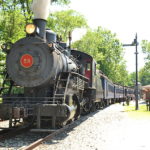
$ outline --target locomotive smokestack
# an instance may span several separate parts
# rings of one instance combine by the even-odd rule
[[[34,20],[33,20],[35,25],[39,28],[40,31],[39,34],[41,38],[45,39],[46,34],[45,33],[46,21],[48,17],[49,13],[50,3],[51,5],[51,0],[33,0],[32,6],[32,10],[34,14]]]

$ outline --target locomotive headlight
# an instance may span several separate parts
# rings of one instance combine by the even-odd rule
[[[33,24],[27,24],[25,29],[27,34],[31,34],[35,33],[36,29],[36,26]]]

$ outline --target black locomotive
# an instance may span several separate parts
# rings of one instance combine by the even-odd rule
[[[93,58],[89,55],[80,51],[68,49],[65,43],[61,42],[56,36],[56,34],[46,28],[46,21],[43,19],[35,18],[32,24],[27,24],[26,29],[27,36],[19,40],[12,46],[8,55],[6,64],[7,68],[7,79],[11,77],[9,89],[7,94],[2,95],[3,102],[0,106],[0,118],[5,119],[9,119],[9,127],[17,126],[20,122],[24,124],[33,122],[37,128],[54,128],[62,126],[78,118],[82,114],[86,114],[90,112],[104,107],[112,103],[123,101],[134,97],[134,93],[133,89],[114,84],[102,73],[98,70],[96,70],[96,63]],[[13,87],[18,87],[23,91],[18,94],[13,94]],[[4,90],[3,86],[0,91]]]

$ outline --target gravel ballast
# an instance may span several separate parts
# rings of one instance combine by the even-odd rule
[[[48,149],[55,150],[150,150],[149,137],[150,133],[149,129],[150,125],[150,121],[146,119],[147,120],[136,120],[132,118],[129,118],[127,114],[124,110],[123,106],[119,104],[114,104],[116,105],[112,105],[104,110],[94,114],[90,114],[85,121],[84,121],[80,124],[81,120],[79,121],[79,125],[70,132],[69,133],[65,133],[48,142],[47,142],[36,148],[36,150],[40,149],[41,150],[50,150]]]
[[[81,119],[76,122],[76,127],[67,131],[66,132],[59,135],[52,140],[46,142],[41,145],[34,150],[50,150],[48,149],[55,150],[150,150],[149,137],[150,133],[149,129],[150,125],[150,120],[146,119],[142,119],[138,120],[131,118],[129,118],[127,114],[124,110],[123,106],[119,104],[115,104],[110,106],[103,110],[90,114],[87,116],[81,117]],[[22,142],[20,141],[24,139],[12,140],[11,138],[11,142],[8,139],[9,144],[8,145],[6,141],[7,148],[1,147],[0,150],[13,149],[18,149],[14,145],[14,143],[21,143]],[[13,144],[12,147],[10,143],[13,143]],[[18,145],[21,146],[25,146],[23,145]]]

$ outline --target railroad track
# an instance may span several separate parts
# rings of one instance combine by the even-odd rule
[[[19,150],[31,150],[37,147],[44,142],[52,139],[59,134],[65,132],[65,131],[69,132],[70,131],[77,126],[83,122],[89,117],[87,116],[82,116],[80,119],[73,122],[67,125],[60,129],[54,130],[48,133],[42,132],[44,133],[32,132],[29,130],[35,131],[34,130],[34,129],[32,130],[31,127],[25,128],[14,130],[13,131],[9,130],[9,133],[5,131],[8,136],[9,136],[7,141],[6,139],[6,144],[10,140],[8,139],[15,141],[15,143],[17,143],[23,139],[25,141],[20,145],[14,145],[10,144],[10,147],[14,147]],[[3,132],[3,140],[5,140],[7,135],[5,136],[4,130]],[[2,132],[0,132],[0,142],[2,138],[1,135]],[[19,134],[19,138],[17,139],[15,139],[15,135],[17,138]],[[89,116],[93,116],[93,114],[89,114]],[[4,147],[5,147],[5,143],[4,145],[0,145]],[[12,143],[12,142],[13,141],[9,142]],[[29,146],[24,146],[27,145]],[[94,113],[96,113],[95,111]],[[42,131],[42,129],[40,130]],[[17,134],[16,132],[17,130]],[[32,127],[33,129],[33,126]],[[25,132],[26,131],[28,132]]]
[[[34,142],[29,144],[27,147],[23,146],[18,149],[21,150],[31,150],[35,148],[44,142],[53,138],[57,135],[64,132],[65,130],[74,128],[76,125],[76,121],[72,122],[72,123],[67,125],[62,128],[55,130],[51,130],[51,132],[49,135],[48,133],[43,137],[41,138],[40,136],[38,140],[36,138],[36,142],[35,140]],[[18,135],[23,134],[26,132],[29,132],[31,130],[31,126],[26,126],[28,127],[16,128],[9,129],[7,128],[1,128],[0,135],[0,141],[4,141],[4,140],[13,138]]]
[[[43,138],[37,140],[29,145],[30,146],[24,147],[24,146],[19,149],[20,150],[31,150],[37,147],[44,142],[49,140],[53,138],[59,134],[62,133],[68,129],[71,129],[75,127],[76,126],[75,123],[77,121],[72,122],[72,123],[67,125],[64,127],[60,129],[58,129],[54,131],[51,131],[53,132]]]
[[[0,135],[0,141],[3,141],[7,139],[12,138],[20,134],[24,133],[24,132],[29,130],[31,127],[32,126],[24,126],[26,127],[14,128],[1,128]]]

